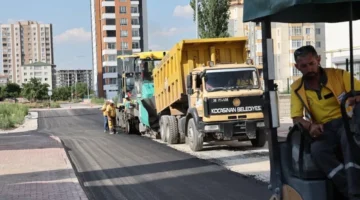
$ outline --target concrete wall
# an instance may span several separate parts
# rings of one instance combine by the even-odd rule
[[[288,94],[279,94],[279,112],[280,118],[290,118],[290,95]]]

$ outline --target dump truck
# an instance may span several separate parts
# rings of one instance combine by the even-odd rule
[[[138,133],[144,133],[143,129],[140,130],[140,125],[145,126],[149,126],[150,123],[155,125],[158,124],[156,113],[154,117],[152,113],[148,113],[144,107],[142,102],[146,103],[155,101],[153,99],[154,87],[152,77],[152,71],[155,66],[156,62],[161,60],[168,51],[151,51],[149,52],[144,52],[136,53],[132,55],[128,55],[118,56],[119,59],[124,59],[128,58],[132,59],[134,65],[134,69],[130,72],[124,72],[122,75],[121,82],[122,100],[119,106],[117,118],[119,126],[124,129],[126,133],[130,134],[131,133],[137,134]],[[125,103],[129,101],[128,109],[125,109]],[[128,100],[125,99],[128,97]]]
[[[250,141],[254,147],[263,147],[266,141],[264,118],[262,110],[263,100],[263,90],[259,78],[258,68],[251,63],[246,49],[247,37],[234,37],[232,38],[198,39],[181,41],[175,45],[156,67],[153,72],[155,93],[155,106],[151,112],[157,112],[159,120],[159,132],[161,140],[170,144],[184,143],[187,138],[190,148],[194,151],[202,150],[204,142],[215,141],[228,141],[232,140],[245,141]]]

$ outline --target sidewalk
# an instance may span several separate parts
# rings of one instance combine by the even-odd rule
[[[15,130],[8,132],[1,131],[0,136],[0,199],[3,200],[85,200],[87,198],[80,185],[60,141],[57,137],[52,137],[35,131],[37,128],[37,119],[28,119],[21,128],[22,133]],[[32,118],[37,117],[37,113],[32,113]],[[25,131],[27,126],[29,130]]]

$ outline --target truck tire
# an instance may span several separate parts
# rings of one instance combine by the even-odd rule
[[[169,144],[177,144],[179,141],[179,134],[177,121],[176,117],[172,116],[168,116],[169,122],[169,123],[166,130],[167,142]]]
[[[202,150],[203,146],[203,137],[200,137],[200,134],[197,129],[195,124],[194,119],[191,118],[188,122],[187,130],[187,134],[189,146],[191,149],[191,150],[195,152],[198,151]]]
[[[265,129],[257,129],[256,134],[256,139],[252,139],[251,142],[253,147],[264,147],[264,146],[266,142],[266,134]]]
[[[161,139],[164,143],[165,142],[167,141],[166,132],[166,127],[167,127],[169,123],[169,120],[168,116],[161,116],[160,123],[160,133]]]
[[[179,144],[184,144],[186,141],[186,137],[185,135],[186,129],[185,125],[186,121],[186,117],[181,117],[183,118],[178,119],[178,123],[179,137]]]

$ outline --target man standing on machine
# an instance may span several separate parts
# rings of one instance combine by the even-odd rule
[[[308,45],[300,48],[294,51],[295,67],[304,75],[291,85],[291,113],[294,123],[300,123],[309,133],[313,140],[311,147],[311,154],[315,163],[334,183],[340,192],[346,197],[352,200],[360,200],[360,166],[354,162],[353,156],[360,156],[360,152],[351,152],[348,143],[343,122],[340,105],[342,99],[346,93],[350,91],[350,73],[342,69],[326,68],[321,68],[320,63],[321,58],[317,53],[313,46]],[[349,105],[354,107],[354,113],[360,113],[360,106],[355,106],[357,102],[360,102],[360,97],[348,99]],[[360,81],[355,79],[355,90],[360,90]],[[343,162],[335,155],[337,151],[342,152]],[[304,110],[307,120],[304,119]],[[347,110],[353,109],[348,107]]]

